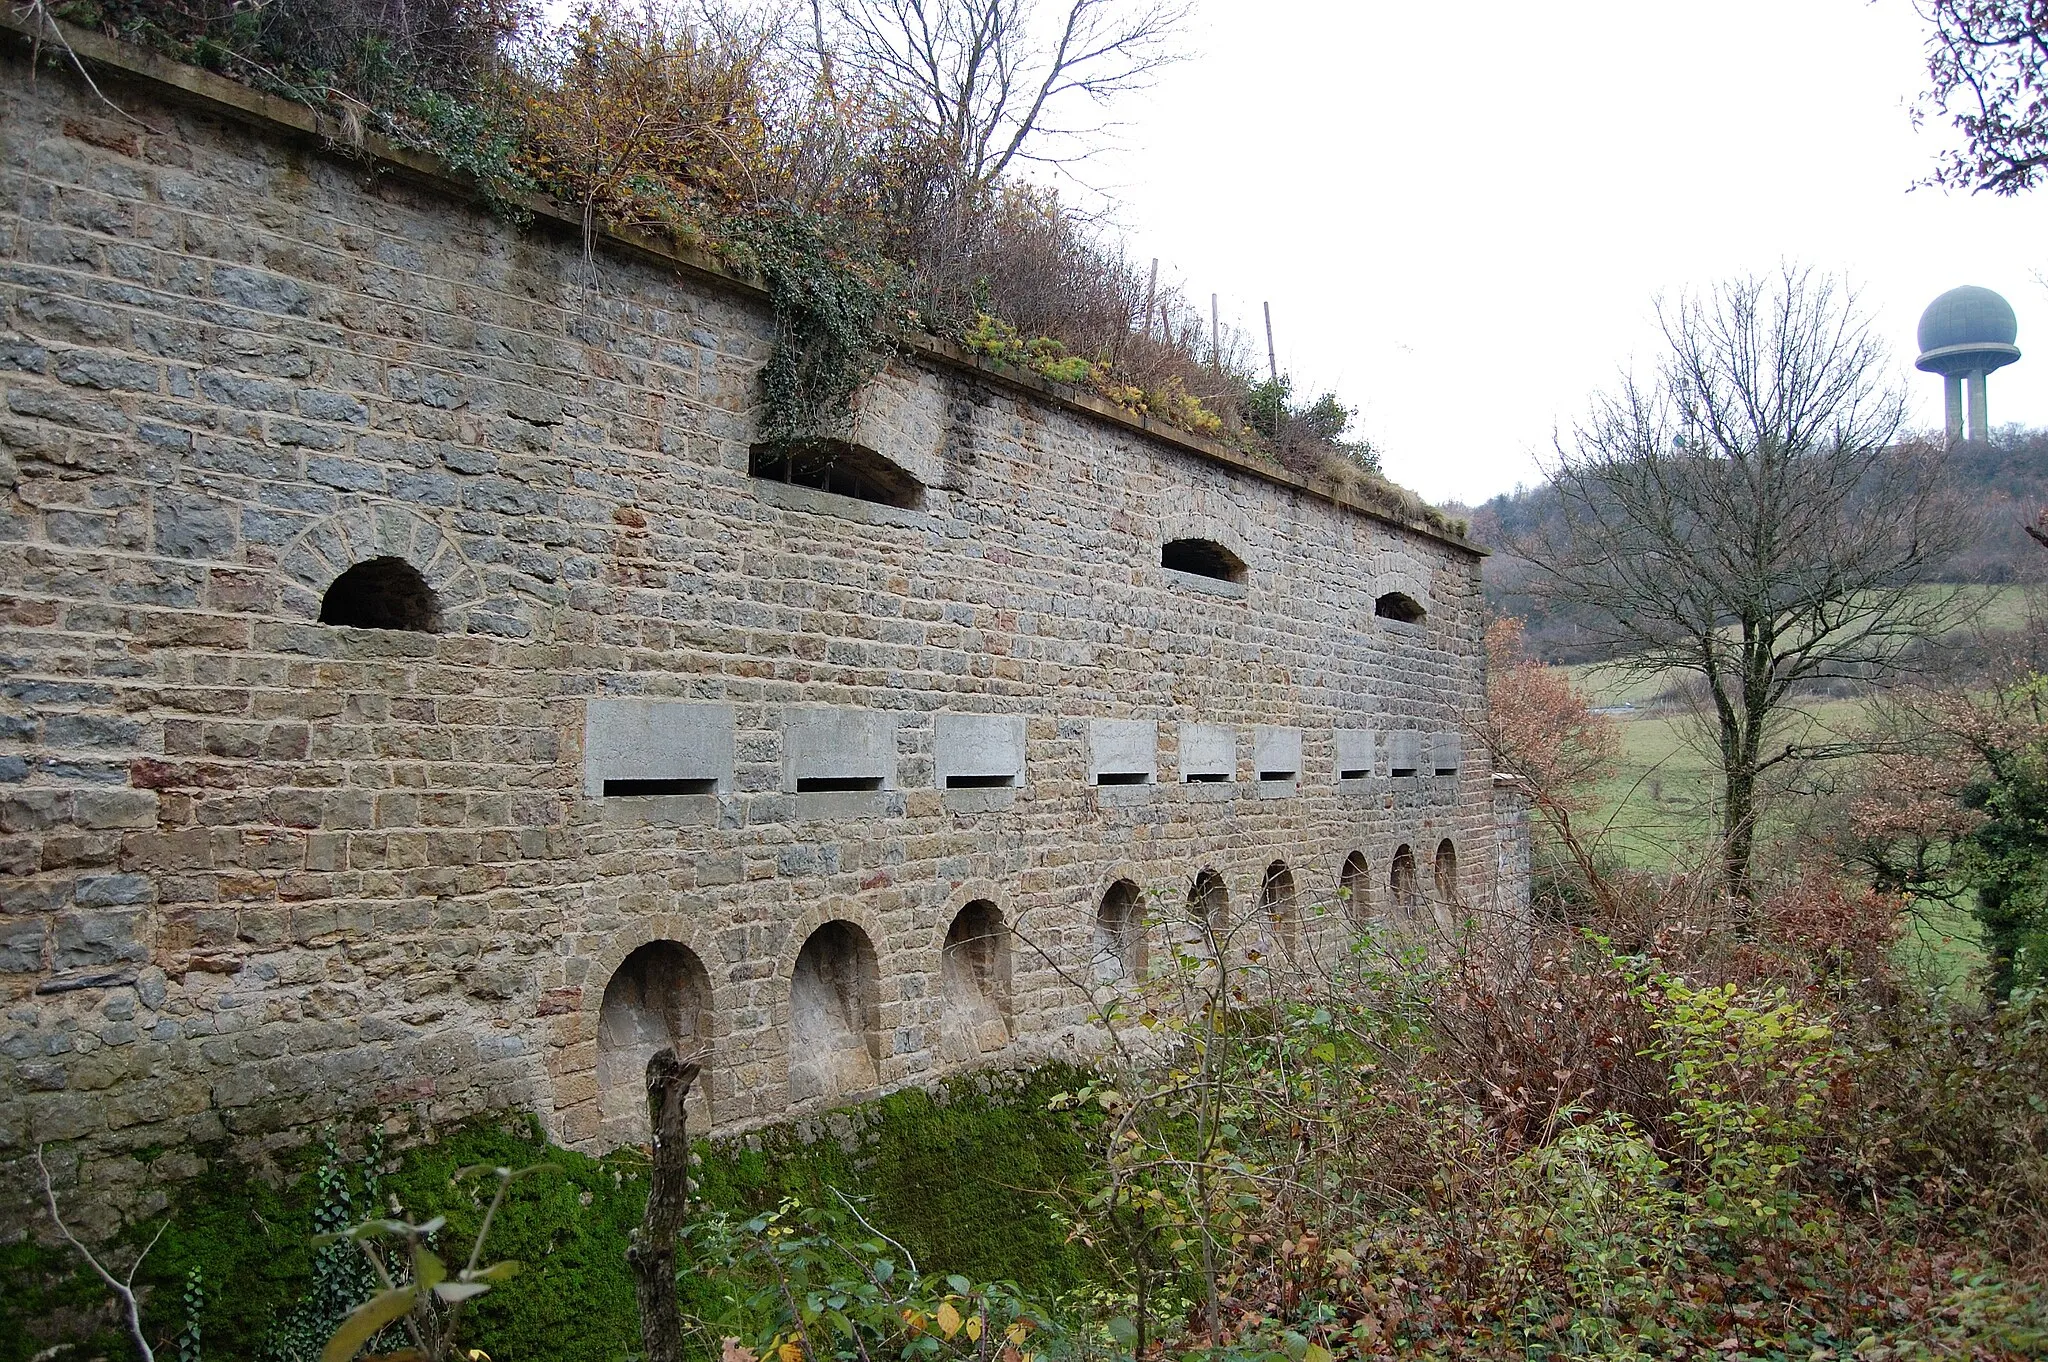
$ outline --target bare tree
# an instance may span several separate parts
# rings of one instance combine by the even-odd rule
[[[1959,591],[1928,586],[1932,569],[1961,542],[1962,518],[1939,484],[1936,452],[1921,443],[1898,441],[1905,406],[1883,347],[1846,287],[1789,266],[1778,277],[1736,279],[1657,310],[1667,352],[1653,381],[1626,376],[1558,446],[1552,477],[1561,513],[1513,545],[1535,568],[1535,590],[1556,602],[1581,608],[1599,642],[1636,670],[1691,672],[1705,691],[1722,784],[1721,857],[1724,889],[1738,904],[1750,901],[1760,776],[1787,763],[1833,754],[1831,744],[1802,742],[1790,724],[1803,689],[1833,678],[1873,681],[1899,665],[1911,649],[1959,620],[1964,603]]]
[[[2011,195],[2033,188],[2048,174],[2048,0],[1921,0],[1917,7],[1934,29],[1927,43],[1930,89],[1915,112],[1916,120],[1935,110],[1951,120],[1964,139],[1963,147],[1946,152],[1932,178],[1935,183]]]
[[[1041,27],[1033,0],[835,0],[842,61],[893,94],[924,135],[945,149],[966,199],[980,194],[1021,160],[1049,160],[1030,149],[1047,138],[1088,132],[1088,126],[1058,126],[1049,121],[1056,111],[1083,100],[1098,108],[1117,96],[1146,85],[1161,67],[1179,59],[1170,42],[1190,11],[1190,5],[1169,0],[1059,0],[1065,12]]]

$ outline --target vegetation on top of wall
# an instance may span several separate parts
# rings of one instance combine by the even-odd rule
[[[1383,480],[1372,445],[1344,438],[1354,413],[1332,393],[1295,403],[1287,376],[1261,378],[1244,336],[1215,329],[1171,284],[1163,288],[1056,193],[1019,179],[962,175],[956,141],[935,135],[899,89],[862,75],[783,11],[718,2],[682,10],[585,5],[552,22],[527,0],[267,0],[48,0],[49,12],[317,109],[345,129],[374,132],[470,175],[485,199],[515,217],[524,195],[543,194],[583,220],[587,243],[601,229],[627,229],[667,238],[763,279],[775,314],[775,349],[762,377],[766,439],[832,435],[899,337],[928,333],[1289,469],[1369,509],[1456,536],[1462,528]]]

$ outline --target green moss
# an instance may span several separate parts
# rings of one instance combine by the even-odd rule
[[[806,1140],[795,1127],[780,1127],[750,1138],[715,1141],[701,1147],[700,1198],[709,1207],[739,1212],[769,1209],[786,1196],[808,1204],[832,1204],[834,1188],[857,1201],[873,1225],[903,1244],[926,1272],[957,1272],[977,1280],[1012,1280],[1033,1291],[1061,1291],[1081,1281],[1085,1265],[1055,1218],[1061,1193],[1088,1166],[1088,1144],[1074,1117],[1048,1111],[1049,1096],[1082,1080],[1071,1068],[1051,1067],[1024,1077],[988,1075],[953,1080],[934,1098],[921,1090],[906,1090],[826,1118],[847,1133]]]
[[[986,1075],[955,1080],[936,1097],[910,1090],[814,1121],[810,1139],[795,1125],[699,1144],[698,1201],[707,1209],[746,1213],[772,1208],[785,1198],[829,1207],[851,1197],[871,1224],[909,1249],[924,1270],[1017,1282],[1034,1291],[1059,1292],[1083,1279],[1086,1265],[1054,1219],[1061,1192],[1087,1165],[1088,1145],[1075,1117],[1048,1111],[1048,1096],[1079,1081],[1073,1070],[1047,1069],[1027,1077]],[[638,1323],[625,1247],[646,1195],[646,1159],[636,1150],[596,1159],[549,1146],[531,1116],[473,1121],[401,1152],[377,1181],[377,1192],[415,1220],[447,1215],[439,1248],[466,1251],[492,1186],[487,1178],[450,1185],[463,1166],[553,1164],[558,1171],[518,1182],[496,1220],[484,1260],[518,1259],[525,1272],[472,1305],[465,1339],[499,1362],[611,1362],[637,1349]],[[276,1321],[311,1289],[320,1148],[313,1145],[266,1178],[215,1153],[205,1174],[178,1186],[164,1233],[140,1277],[151,1289],[144,1319],[153,1339],[170,1340],[184,1323],[180,1287],[193,1267],[204,1280],[203,1349],[206,1358],[263,1359]],[[106,1292],[65,1254],[26,1244],[0,1249],[0,1362],[22,1362],[54,1342],[92,1343],[100,1355],[121,1356],[126,1346],[104,1329]],[[128,1253],[154,1233],[161,1220],[135,1226],[125,1237]]]

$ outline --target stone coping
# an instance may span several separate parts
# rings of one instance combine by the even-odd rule
[[[105,35],[49,19],[38,8],[20,12],[0,1],[0,29],[39,43],[63,63],[62,44],[79,60],[155,87],[159,94],[278,134],[315,139],[327,150],[343,148],[465,203],[478,198],[477,182],[429,153],[404,147],[360,128],[351,129],[311,108]],[[1358,502],[1285,469],[1261,463],[1224,444],[1126,410],[1094,394],[981,356],[942,338],[913,334],[899,338],[906,350],[942,367],[969,371],[995,384],[1145,435],[1237,472],[1279,485],[1477,557],[1488,554],[1466,539]],[[768,292],[757,280],[737,273],[707,253],[628,228],[602,228],[598,238],[626,251],[655,259],[689,278],[762,303]],[[507,196],[523,213],[581,237],[584,220],[542,195],[517,193]]]

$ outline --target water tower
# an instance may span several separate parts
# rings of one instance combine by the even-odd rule
[[[1988,437],[1987,373],[2018,360],[2016,316],[2006,300],[1990,289],[1964,285],[1941,294],[1927,307],[1919,322],[1917,369],[1945,376],[1947,440],[1951,448],[1964,439],[1964,382],[1968,381],[1968,438],[1978,442]]]

